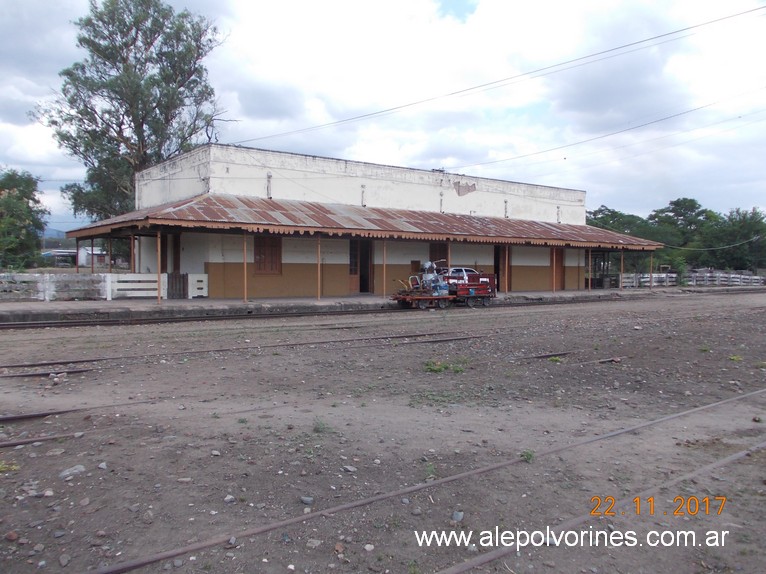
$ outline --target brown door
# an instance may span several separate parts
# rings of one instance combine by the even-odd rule
[[[368,293],[372,292],[373,286],[373,277],[372,240],[350,240],[349,261],[349,293]]]
[[[430,243],[429,248],[429,260],[435,264],[439,268],[444,268],[448,267],[448,247],[446,242],[441,243]]]
[[[349,263],[349,293],[354,294],[360,292],[360,275],[359,271],[360,267],[360,244],[359,240],[350,240]]]
[[[494,252],[494,271],[496,279],[496,286],[498,291],[506,292],[510,292],[510,276],[509,253],[510,246],[506,245],[495,245]]]
[[[360,240],[359,245],[359,291],[362,293],[372,293],[374,290],[374,275],[372,240]]]
[[[559,291],[565,289],[564,262],[564,248],[551,248],[551,255],[552,291]]]

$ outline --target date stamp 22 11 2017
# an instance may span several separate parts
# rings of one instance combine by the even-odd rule
[[[643,498],[638,496],[632,499],[632,504],[623,508],[617,508],[617,500],[612,496],[594,496],[590,499],[592,506],[590,515],[608,517],[632,515],[639,516],[653,516],[657,515],[672,516],[721,515],[724,509],[727,500],[726,496],[707,496],[703,497],[691,496],[676,496],[667,508],[659,508],[653,496]]]

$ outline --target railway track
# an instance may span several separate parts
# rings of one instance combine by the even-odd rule
[[[146,315],[116,318],[105,316],[86,318],[78,318],[74,313],[71,318],[58,320],[4,321],[0,322],[0,330],[46,329],[57,328],[99,326],[116,326],[173,323],[228,321],[258,319],[277,319],[325,316],[346,316],[403,313],[423,313],[421,309],[402,308],[392,304],[388,307],[369,309],[347,309],[312,311],[294,311],[257,312],[249,311],[221,314],[216,314],[212,311],[204,311],[191,315]],[[587,303],[604,303],[631,300],[645,300],[660,292],[659,289],[653,292],[617,292],[581,294],[573,297],[550,298],[546,297],[526,297],[522,299],[494,299],[490,308],[511,308],[545,306],[558,306]],[[720,291],[721,295],[742,295],[765,292],[762,288],[744,288],[736,291]],[[715,291],[693,291],[697,295],[717,295]],[[454,312],[456,309],[445,309],[444,312]]]
[[[0,378],[15,378],[48,376],[52,373],[62,373],[73,374],[87,372],[92,369],[70,369],[70,365],[110,362],[118,362],[123,365],[132,360],[142,360],[152,358],[180,356],[197,356],[218,353],[229,353],[295,347],[315,346],[319,345],[328,346],[346,343],[358,343],[347,348],[358,348],[391,344],[405,345],[414,344],[432,344],[473,339],[485,336],[487,332],[474,332],[455,336],[453,331],[432,331],[424,333],[390,334],[371,336],[359,336],[336,339],[321,339],[305,341],[292,341],[225,347],[203,348],[180,350],[172,350],[148,353],[47,360],[34,362],[10,363],[0,365],[0,369],[5,370]],[[53,367],[49,370],[7,372],[12,370],[36,368],[40,367]]]
[[[133,325],[209,321],[225,321],[259,319],[277,319],[326,316],[346,316],[403,313],[423,313],[422,309],[392,306],[370,309],[340,309],[336,310],[255,312],[251,310],[244,312],[217,314],[211,311],[190,315],[148,315],[114,318],[106,317],[80,318],[75,317],[58,320],[26,321],[10,321],[0,322],[0,330],[60,328],[73,327]],[[509,308],[568,305],[586,302],[596,302],[605,303],[624,300],[625,294],[611,293],[607,295],[598,294],[556,298],[538,297],[527,297],[522,300],[516,299],[505,301],[496,298],[489,307],[496,308]],[[636,300],[650,297],[651,293],[630,293],[630,300]],[[464,307],[440,310],[448,313]]]
[[[47,368],[57,370],[69,364],[85,367],[71,387],[54,389],[75,408],[45,409],[59,399],[49,395],[43,400],[27,401],[28,407],[38,405],[37,412],[30,412],[17,419],[0,417],[0,426],[13,425],[18,427],[10,441],[0,446],[7,449],[32,442],[55,441],[69,451],[68,443],[75,440],[72,435],[58,431],[63,428],[85,431],[89,446],[70,447],[82,451],[98,452],[112,441],[123,441],[131,452],[139,453],[156,449],[158,466],[169,462],[161,459],[166,456],[173,460],[183,456],[184,465],[211,464],[223,459],[186,458],[193,441],[195,449],[219,448],[220,435],[231,436],[232,429],[237,429],[237,420],[251,412],[258,412],[249,420],[259,425],[254,435],[260,439],[232,449],[228,456],[236,457],[237,453],[259,453],[256,458],[267,458],[272,449],[271,442],[281,440],[280,435],[296,435],[301,431],[307,438],[297,439],[309,443],[327,441],[311,434],[312,417],[338,415],[338,420],[347,420],[357,408],[363,423],[348,430],[349,444],[342,443],[334,455],[349,456],[360,449],[352,441],[365,433],[374,439],[379,432],[377,420],[372,414],[373,401],[386,401],[386,405],[376,414],[386,417],[389,411],[403,410],[410,384],[426,376],[430,382],[428,391],[439,394],[444,387],[449,402],[462,400],[452,391],[460,387],[475,388],[483,383],[472,372],[460,377],[449,371],[444,375],[423,375],[423,360],[432,356],[448,358],[446,348],[460,354],[460,344],[470,344],[472,349],[482,349],[481,341],[496,337],[509,345],[494,345],[492,355],[480,355],[476,362],[496,360],[501,370],[480,371],[499,377],[509,370],[509,379],[493,381],[497,385],[505,385],[512,389],[518,386],[526,368],[541,373],[536,385],[542,385],[553,373],[560,377],[552,388],[559,386],[570,392],[566,384],[582,385],[582,372],[593,373],[595,368],[614,373],[615,379],[624,383],[620,390],[595,388],[583,392],[594,397],[581,413],[587,413],[585,434],[579,434],[576,424],[564,434],[553,435],[557,440],[536,442],[534,455],[540,466],[525,466],[517,454],[507,449],[499,453],[495,461],[483,456],[470,470],[461,470],[461,466],[443,466],[438,478],[397,488],[396,485],[408,484],[413,461],[408,459],[397,469],[397,477],[387,483],[389,488],[378,488],[369,466],[364,480],[372,479],[368,489],[355,491],[358,496],[333,503],[332,497],[323,498],[324,505],[309,514],[283,515],[276,511],[267,520],[263,512],[252,527],[235,520],[220,523],[223,528],[208,528],[193,536],[197,541],[189,545],[190,535],[170,536],[164,545],[153,545],[152,549],[123,549],[128,561],[117,562],[113,555],[108,564],[96,565],[92,560],[84,565],[103,574],[114,574],[140,569],[162,561],[219,546],[211,555],[222,554],[220,546],[226,547],[231,538],[245,540],[245,550],[236,550],[238,559],[247,555],[253,561],[252,552],[255,548],[269,549],[271,562],[280,551],[278,547],[272,547],[273,536],[267,541],[267,534],[298,530],[311,530],[312,526],[339,531],[350,522],[358,522],[367,511],[371,517],[388,511],[380,509],[386,500],[396,507],[398,498],[409,497],[433,498],[437,501],[454,497],[463,490],[477,489],[476,483],[481,477],[488,497],[493,494],[494,475],[503,476],[508,480],[506,469],[529,469],[545,475],[566,464],[563,459],[586,460],[603,452],[620,448],[625,453],[637,453],[636,466],[649,459],[643,448],[652,441],[671,439],[672,434],[664,430],[668,424],[675,429],[681,428],[681,423],[671,423],[678,419],[687,420],[690,428],[700,428],[709,433],[715,433],[715,425],[727,420],[728,412],[742,414],[744,409],[750,409],[746,422],[763,407],[766,388],[753,389],[757,381],[745,386],[745,373],[737,373],[737,367],[749,360],[746,371],[758,357],[763,345],[759,341],[748,347],[748,339],[738,339],[730,321],[717,338],[693,343],[691,361],[710,356],[695,347],[705,344],[717,351],[716,344],[731,344],[731,350],[720,350],[725,380],[741,379],[745,390],[734,396],[729,396],[735,388],[725,381],[720,385],[710,387],[704,395],[695,392],[685,400],[682,386],[670,396],[666,386],[645,387],[647,375],[646,365],[636,365],[635,353],[652,352],[672,337],[687,338],[695,331],[699,317],[725,319],[728,309],[717,308],[712,312],[674,304],[660,315],[625,312],[605,320],[603,327],[590,320],[586,330],[578,331],[566,346],[551,342],[551,334],[575,328],[571,317],[551,319],[543,313],[530,311],[519,316],[519,310],[498,308],[485,315],[482,310],[443,314],[437,311],[426,315],[447,319],[430,329],[420,328],[403,333],[401,323],[420,322],[421,311],[414,311],[394,321],[361,320],[337,325],[330,321],[298,321],[263,331],[258,327],[267,325],[268,321],[230,333],[226,328],[205,332],[204,342],[222,343],[210,345],[201,344],[193,348],[180,349],[179,345],[189,344],[184,334],[194,335],[194,330],[174,334],[174,340],[167,350],[155,347],[149,352],[97,355],[84,346],[70,350],[70,360],[61,361],[50,355],[27,361],[9,361],[0,367],[8,378],[14,378],[14,385],[6,385],[6,394],[16,389],[21,396],[34,398],[34,386],[22,378],[44,376]],[[752,424],[737,427],[740,439],[737,452],[710,450],[696,465],[688,464],[679,469],[680,462],[669,457],[657,473],[645,473],[654,479],[630,484],[633,496],[646,496],[650,493],[671,488],[717,469],[733,466],[763,451],[766,445],[755,432],[759,429]],[[356,398],[356,382],[335,388],[335,370],[329,371],[324,381],[320,376],[310,379],[307,375],[313,369],[333,368],[333,364],[343,366],[361,364],[360,370],[338,370],[350,380],[357,377],[360,385],[376,384],[380,377],[371,376],[365,381],[371,361],[382,353],[399,380],[399,387],[383,387],[382,392],[371,395],[368,389],[359,389],[362,394]],[[470,406],[465,403],[454,406],[443,401],[432,409],[412,409],[412,416],[426,419],[434,428],[420,425],[417,432],[433,441],[440,436],[435,428],[442,421],[448,421]],[[498,418],[496,425],[516,424],[525,405],[552,395],[529,396],[531,386],[504,396],[515,405],[506,415],[495,407],[476,412],[483,416]],[[429,571],[453,574],[464,572],[507,558],[510,554],[499,550],[495,553],[482,553],[481,558],[439,562],[439,567]],[[142,337],[141,344],[130,348],[145,347],[147,342],[161,338],[165,330],[126,333],[110,330],[106,333],[95,331],[87,337],[119,336]],[[618,356],[611,346],[614,333],[631,333],[630,357]],[[465,432],[477,432],[463,422],[463,426],[453,426],[454,434],[445,434],[443,438],[449,446]],[[159,424],[172,426],[164,434],[179,435],[177,439],[163,442],[164,436],[145,430]],[[82,403],[91,399],[91,385],[94,390],[101,389],[101,398],[111,402],[81,407]],[[266,468],[242,466],[241,470],[258,471],[259,481],[270,476],[280,467]],[[183,377],[193,373],[209,364],[207,374],[190,380],[195,386],[184,387]],[[562,528],[586,522],[592,517],[586,513],[557,525]],[[635,410],[620,408],[619,398],[610,399],[615,395],[626,396]],[[229,370],[214,383],[209,374],[215,376],[218,365],[227,365]],[[277,500],[290,497],[290,489],[277,489],[272,492]],[[665,378],[672,378],[667,356],[661,364]],[[182,362],[172,357],[183,358],[184,371],[178,375],[181,384],[171,383]],[[471,323],[457,335],[454,326],[471,317]],[[436,351],[419,354],[418,345],[434,345]],[[742,313],[752,319],[752,312],[762,312],[762,306],[752,306]],[[296,454],[288,456],[283,463],[295,481],[300,480],[287,464]],[[138,378],[128,376],[134,363],[141,363]],[[540,432],[538,425],[532,418],[527,421],[530,433]],[[320,407],[324,415],[306,414],[306,408]],[[689,449],[675,448],[673,458],[691,453]],[[260,373],[266,368],[273,370],[273,378],[264,380]],[[199,484],[213,482],[221,479],[200,475]],[[163,382],[161,386],[148,387],[149,376]],[[394,347],[408,345],[410,350],[397,355]],[[609,411],[604,401],[617,403],[618,411]],[[328,335],[338,329],[350,330],[341,337]],[[328,337],[316,336],[311,329],[327,330]],[[384,373],[385,365],[376,364],[373,375]],[[333,469],[324,468],[323,476],[332,481]],[[173,466],[163,467],[162,471],[175,478]],[[594,341],[586,333],[603,333],[604,337]],[[526,492],[532,497],[538,487],[525,485]],[[704,405],[692,408],[672,409],[704,401]],[[625,382],[640,378],[638,386],[626,387]],[[345,406],[346,398],[353,396],[356,406]],[[288,432],[284,430],[287,423],[295,424],[296,430]],[[155,398],[144,400],[146,394],[135,394],[135,390],[142,390]],[[173,524],[181,529],[187,517],[183,517]],[[128,473],[123,484],[129,490],[132,484]],[[238,572],[233,564],[230,570],[221,565],[222,572]],[[688,334],[681,326],[688,323],[694,328]],[[238,483],[236,470],[227,480]],[[581,484],[597,488],[583,476]],[[289,502],[282,506],[291,512],[296,509]],[[246,337],[252,337],[252,343],[238,344]],[[658,390],[665,393],[661,402],[656,399]],[[667,475],[671,460],[677,469]],[[548,321],[549,328],[539,328],[537,324]],[[201,386],[207,375],[209,383],[217,386]],[[711,375],[710,367],[704,363],[705,375]],[[198,427],[206,429],[201,435],[193,430]],[[22,427],[29,436],[18,437]],[[600,420],[604,420],[596,432],[594,424]],[[517,344],[522,337],[530,340],[521,345]],[[92,366],[97,373],[92,377],[88,372]],[[358,404],[367,400],[367,411]],[[474,500],[472,504],[482,506],[485,502]],[[131,394],[138,400],[124,401]],[[581,317],[594,310],[578,312]],[[717,396],[729,397],[722,400],[712,400]],[[186,408],[178,411],[179,403],[183,403]],[[272,422],[277,431],[268,431]],[[647,399],[651,400],[648,406],[640,402]],[[119,366],[122,373],[110,371]],[[256,559],[249,566],[258,568]],[[487,435],[462,435],[480,438]],[[149,484],[163,479],[149,479]],[[185,389],[193,390],[193,394],[184,393]],[[26,344],[35,344],[32,337]],[[603,414],[609,415],[604,419],[597,418]],[[496,569],[502,570],[503,565],[495,565]],[[212,493],[223,492],[216,487]],[[578,410],[568,410],[577,416]],[[204,554],[210,560],[211,551]],[[62,345],[66,338],[62,331]],[[393,396],[398,399],[388,404]],[[616,324],[622,330],[614,331]],[[382,445],[383,452],[390,447]],[[161,500],[152,498],[160,505]]]
[[[137,325],[153,324],[225,321],[255,319],[276,319],[324,316],[346,316],[376,314],[409,311],[396,308],[370,309],[342,310],[307,312],[237,313],[218,315],[207,313],[201,313],[196,315],[123,317],[119,318],[100,317],[86,319],[76,318],[57,320],[0,322],[0,330],[65,328],[80,327]]]
[[[500,471],[524,462],[522,458],[516,457],[489,465],[425,482],[330,507],[310,514],[305,514],[243,530],[228,532],[196,542],[98,569],[96,574],[124,574],[162,561],[197,552],[211,547],[225,545],[231,539],[250,539],[299,524],[304,524],[321,518],[331,520],[346,512],[389,500],[409,496],[422,491],[432,491],[452,483],[470,480],[478,476]],[[581,449],[619,437],[652,428],[677,419],[689,417],[741,401],[748,402],[765,396],[766,388],[756,391],[697,407],[611,431],[604,434],[549,448],[536,454],[537,459],[550,457]],[[742,450],[691,470],[681,475],[646,487],[630,496],[646,497],[659,491],[695,478],[701,474],[736,462],[766,448],[766,441],[762,441]],[[516,551],[513,546],[493,551],[440,570],[438,574],[461,574],[503,558]],[[583,514],[558,525],[557,530],[563,531],[593,519],[592,514]],[[56,436],[49,438],[66,439],[70,436]]]
[[[372,328],[374,335],[359,334],[354,336],[337,338],[294,339],[277,342],[257,342],[227,346],[203,347],[180,349],[171,348],[145,353],[124,353],[104,356],[49,358],[48,359],[0,364],[0,378],[13,378],[27,376],[45,376],[56,370],[20,373],[8,372],[15,369],[29,369],[39,367],[55,367],[72,372],[86,372],[71,369],[71,365],[116,361],[134,360],[184,355],[195,356],[208,355],[213,353],[242,352],[291,347],[356,343],[358,347],[398,341],[402,344],[434,343],[477,338],[502,334],[518,328],[521,322],[526,323],[538,316],[539,311],[527,311],[514,307],[493,307],[484,317],[483,311],[464,310],[472,320],[480,316],[482,326],[466,328],[468,318],[459,311],[433,311],[425,314],[425,319],[439,329],[402,333],[402,328],[412,324],[422,326],[424,313],[420,310],[388,310],[396,316],[395,323],[367,322],[319,322],[291,323],[273,326],[269,324],[271,319],[286,318],[323,318],[326,314],[293,314],[257,316],[248,315],[237,318],[241,320],[264,319],[264,324],[257,327],[257,334],[270,336],[277,331],[284,334],[297,333],[303,334],[315,331],[361,331]],[[669,311],[663,316],[666,321],[686,320],[700,316],[698,311],[689,311],[681,308]],[[41,341],[39,335],[24,339],[15,338],[10,344],[30,344]],[[91,339],[93,335],[88,333],[81,335],[67,335],[66,342]],[[220,332],[206,331],[211,338],[219,334],[227,337],[228,331],[225,326]],[[726,316],[727,310],[707,311],[708,316]],[[336,312],[329,315],[348,317],[357,316],[356,312]],[[96,322],[81,325],[89,327],[112,326],[112,324]],[[549,352],[548,356],[569,354],[572,350],[562,350],[555,352]],[[397,329],[385,334],[380,331],[393,324]],[[373,310],[364,315],[378,315],[385,312]],[[201,317],[182,321],[189,322],[205,320]],[[98,333],[99,338],[107,338],[107,333]],[[752,311],[762,312],[765,308],[758,307]],[[221,318],[235,320],[235,315]],[[636,322],[641,323],[642,317],[636,317]],[[38,358],[41,354],[37,349],[35,354]]]

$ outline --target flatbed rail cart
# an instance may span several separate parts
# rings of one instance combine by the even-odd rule
[[[472,308],[478,305],[489,306],[492,298],[496,296],[495,276],[490,274],[467,274],[458,281],[448,275],[444,277],[436,273],[433,263],[429,262],[423,265],[423,274],[410,276],[406,282],[400,280],[403,288],[391,297],[403,308],[417,308],[421,309],[436,308],[444,309],[455,304],[463,304]]]

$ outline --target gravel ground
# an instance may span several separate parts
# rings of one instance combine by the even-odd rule
[[[0,572],[91,572],[338,573],[384,572],[413,574],[473,568],[472,572],[653,573],[762,572],[766,553],[766,453],[759,447],[766,437],[766,347],[766,294],[687,294],[663,292],[640,300],[533,307],[417,311],[372,316],[297,318],[141,326],[4,331],[0,353],[0,414],[75,409],[58,415],[0,423],[0,442],[20,444],[0,449]],[[424,530],[472,535],[469,544],[423,547],[416,537]],[[6,365],[49,361],[61,364],[18,369]],[[516,548],[516,537],[537,531],[530,544]],[[152,562],[128,571],[116,567],[145,558]]]

